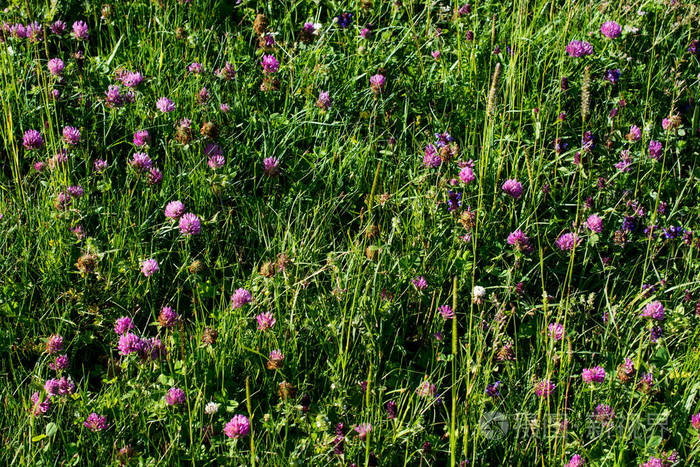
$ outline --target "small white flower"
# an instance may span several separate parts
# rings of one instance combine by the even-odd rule
[[[218,412],[220,406],[221,405],[213,401],[208,403],[205,407],[205,413],[209,415],[212,415]]]
[[[484,297],[486,293],[486,291],[484,287],[480,286],[474,286],[472,293],[473,298],[476,299],[480,299]]]

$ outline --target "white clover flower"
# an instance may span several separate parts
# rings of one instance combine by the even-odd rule
[[[220,406],[221,405],[213,401],[208,403],[205,407],[205,413],[208,415],[212,415],[217,413],[219,409]]]
[[[484,287],[480,286],[474,286],[473,290],[472,291],[472,299],[473,303],[479,305],[483,304],[485,295],[486,295],[486,290]]]

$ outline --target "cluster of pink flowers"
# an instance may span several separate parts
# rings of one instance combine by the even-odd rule
[[[582,374],[582,379],[584,383],[602,383],[606,377],[606,373],[604,369],[600,366],[595,366],[595,367],[583,369]]]

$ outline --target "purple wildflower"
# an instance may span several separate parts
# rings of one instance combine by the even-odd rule
[[[630,154],[629,150],[625,149],[626,150],[621,151],[620,156],[621,158],[619,162],[615,164],[615,168],[622,172],[628,172],[632,169],[630,167],[632,163]]]
[[[182,215],[179,221],[179,226],[181,234],[189,236],[194,235],[198,235],[201,231],[201,222],[197,215],[190,213],[186,213]]]
[[[700,413],[696,413],[691,416],[691,425],[694,429],[699,430],[700,430]]]
[[[250,431],[250,421],[246,416],[238,414],[233,417],[230,421],[225,424],[224,431],[225,435],[230,438],[236,439],[247,436]]]
[[[89,37],[87,24],[83,21],[75,21],[72,26],[73,33],[76,39],[81,40],[87,40]]]
[[[395,401],[389,400],[385,405],[387,412],[388,419],[395,419],[397,415],[397,405]]]
[[[216,170],[220,168],[225,164],[226,160],[224,156],[222,155],[215,154],[215,155],[210,156],[207,161],[207,165],[209,166],[211,170]]]
[[[578,454],[574,454],[571,458],[569,462],[564,466],[566,467],[583,467],[585,463],[585,460]]]
[[[613,21],[607,21],[602,24],[600,29],[601,33],[605,36],[610,39],[614,39],[620,37],[622,30],[621,26],[617,23]]]
[[[177,312],[170,307],[164,306],[161,310],[158,319],[160,326],[166,328],[170,328],[175,326],[180,322],[180,317]]]
[[[167,218],[174,219],[179,219],[183,214],[185,209],[185,205],[179,200],[175,200],[168,203],[165,208],[164,213]]]
[[[261,65],[265,74],[270,74],[278,72],[280,67],[280,63],[279,62],[274,55],[268,54],[263,55]]]
[[[31,397],[32,405],[32,415],[37,416],[45,414],[50,408],[51,404],[50,397],[43,401],[41,401],[40,396],[38,392],[34,392]]]
[[[601,233],[603,228],[602,223],[602,218],[595,214],[591,214],[588,218],[584,224],[588,229],[595,233]]]
[[[71,186],[67,187],[66,191],[71,197],[78,198],[82,197],[84,194],[84,190],[81,186],[77,185],[73,186]]]
[[[188,66],[188,70],[190,73],[199,74],[203,71],[203,67],[201,63],[197,62],[193,62]]]
[[[279,175],[281,171],[279,167],[280,161],[277,157],[268,157],[263,159],[263,169],[266,175],[271,177],[275,177]]]
[[[153,163],[149,156],[145,153],[141,152],[137,152],[133,154],[132,159],[128,161],[133,168],[139,172],[142,172],[150,169],[153,167]]]
[[[166,97],[160,97],[156,102],[156,107],[160,112],[164,113],[168,113],[174,111],[176,107],[173,101],[172,101]]]
[[[256,316],[257,325],[257,329],[261,331],[265,331],[270,329],[276,324],[276,320],[271,312],[264,312]]]
[[[53,34],[61,36],[66,31],[67,27],[66,23],[60,20],[56,20],[55,22],[50,25],[50,29]]]
[[[619,80],[621,75],[621,72],[619,68],[617,69],[611,69],[607,70],[604,76],[604,79],[612,84],[616,84]]]
[[[23,145],[26,149],[33,150],[40,149],[43,145],[43,139],[39,131],[32,129],[30,129],[24,132],[23,141]]]
[[[91,413],[83,424],[85,428],[89,429],[90,431],[97,432],[104,430],[108,427],[107,416],[99,415],[93,412]]]
[[[665,321],[665,312],[663,304],[657,300],[656,300],[647,304],[644,309],[640,316],[643,318],[650,318],[657,321]]]
[[[561,235],[556,241],[556,245],[563,251],[570,251],[574,249],[574,248],[580,241],[576,233],[569,232]]]
[[[584,56],[588,56],[593,54],[593,47],[590,43],[583,41],[573,40],[566,46],[566,51],[569,56],[578,58]]]
[[[128,317],[119,317],[115,322],[114,329],[115,333],[119,335],[123,335],[134,327],[132,319]]]
[[[55,334],[48,337],[46,344],[46,348],[47,352],[51,355],[57,354],[63,350],[63,345],[64,341],[62,335]]]
[[[539,397],[547,397],[552,394],[556,386],[555,384],[548,379],[543,379],[535,384],[535,394]]]
[[[71,126],[67,126],[62,129],[63,138],[64,142],[69,145],[73,146],[78,144],[80,140],[80,131],[76,128]]]
[[[316,103],[316,107],[320,108],[320,109],[325,111],[329,109],[331,106],[331,101],[330,96],[328,91],[321,91],[318,98]]]
[[[447,305],[443,305],[438,308],[439,312],[444,319],[450,319],[454,318],[455,315],[453,310],[451,306]]]
[[[156,259],[145,259],[142,263],[141,271],[145,277],[148,277],[159,271],[159,265]]]
[[[59,58],[54,58],[49,60],[47,66],[51,74],[55,76],[60,76],[65,67],[64,62]]]
[[[60,395],[69,395],[75,392],[75,387],[76,389],[75,383],[71,380],[65,377],[61,377],[58,381],[58,391]]]
[[[514,179],[507,179],[503,184],[501,188],[503,192],[515,199],[520,199],[523,191],[521,183]]]
[[[412,279],[411,280],[412,284],[416,287],[417,290],[423,290],[427,288],[428,286],[426,279],[422,276],[417,276],[416,278]]]
[[[382,74],[374,74],[370,79],[370,88],[375,95],[381,94],[384,90],[386,82],[386,77]]]
[[[460,170],[459,175],[460,181],[465,184],[468,184],[475,180],[476,178],[474,174],[472,169],[469,167],[465,167]]]
[[[658,141],[654,140],[651,140],[649,144],[648,153],[649,157],[656,160],[660,160],[662,156],[662,143]]]
[[[488,384],[486,388],[485,393],[487,396],[495,398],[500,396],[500,391],[499,389],[500,385],[500,381],[496,381],[496,382]]]
[[[595,366],[595,367],[583,369],[582,374],[582,379],[584,383],[601,383],[604,381],[606,374],[605,370],[600,366]]]
[[[630,141],[637,141],[642,138],[641,137],[641,129],[635,125],[631,125],[629,132],[627,135],[627,139]]]
[[[243,288],[238,288],[234,293],[231,298],[232,304],[232,308],[235,309],[240,308],[247,304],[252,300],[252,296],[250,292]]]
[[[435,168],[439,167],[442,163],[442,159],[438,153],[437,149],[431,142],[425,147],[424,154],[423,163],[425,167],[430,168]]]
[[[55,378],[54,378],[47,380],[44,385],[44,389],[49,396],[51,396],[58,395],[59,391],[59,380]]]
[[[353,14],[348,12],[344,12],[335,18],[339,27],[344,29],[348,27],[352,24],[353,18]]]
[[[187,398],[185,392],[180,388],[174,387],[169,389],[165,397],[165,401],[168,405],[173,406],[180,405],[186,402]]]
[[[56,356],[55,360],[48,365],[52,370],[57,371],[64,370],[68,368],[69,364],[69,359],[66,354]]]
[[[556,341],[558,341],[562,339],[564,335],[564,328],[562,324],[558,323],[549,323],[548,328],[547,335]]]
[[[507,241],[508,244],[514,246],[515,249],[521,252],[527,253],[531,252],[533,248],[531,244],[530,239],[524,234],[522,230],[518,229],[509,234]]]
[[[368,432],[369,434],[372,430],[372,425],[368,423],[362,423],[356,427],[355,428],[356,433],[357,432],[360,439],[364,441],[366,439]]]
[[[133,144],[137,147],[143,147],[151,142],[151,138],[147,130],[139,130],[134,133],[133,138]]]

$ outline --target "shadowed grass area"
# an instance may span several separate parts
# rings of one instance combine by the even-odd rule
[[[469,5],[422,1],[136,1],[107,3],[62,1],[10,2],[1,14],[0,301],[0,436],[3,465],[548,465],[695,465],[699,452],[700,406],[698,214],[700,137],[698,7],[691,2],[488,2]]]

